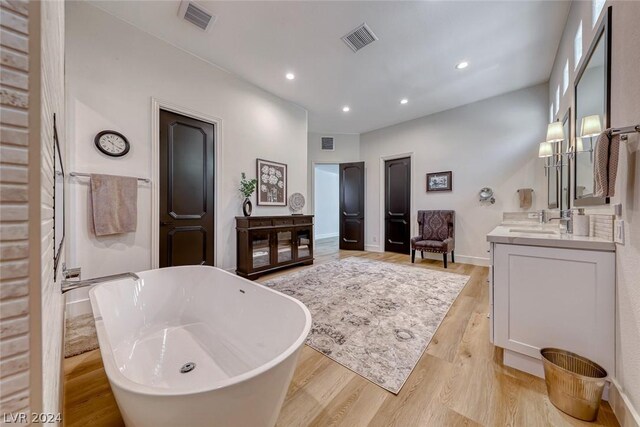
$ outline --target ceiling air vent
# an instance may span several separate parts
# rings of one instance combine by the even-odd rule
[[[366,23],[364,23],[358,27],[343,37],[342,36],[342,40],[355,52],[359,51],[359,50],[377,40],[378,40],[377,36],[373,33]]]
[[[332,137],[322,137],[321,140],[321,150],[330,151],[334,151],[334,138]]]
[[[193,24],[204,31],[208,31],[212,26],[216,19],[216,17],[197,4],[191,1],[183,0],[180,5],[178,16]]]

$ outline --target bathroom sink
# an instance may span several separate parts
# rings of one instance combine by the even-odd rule
[[[552,235],[556,235],[560,233],[558,233],[552,230],[537,229],[517,228],[512,228],[508,230],[511,232],[520,233],[537,234]]]

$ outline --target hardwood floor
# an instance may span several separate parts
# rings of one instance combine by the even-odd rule
[[[501,350],[493,347],[489,341],[487,268],[456,263],[450,265],[447,271],[470,275],[471,279],[453,305],[398,396],[386,391],[307,346],[302,350],[277,426],[527,426],[619,426],[608,404],[604,401],[596,423],[586,423],[572,418],[555,408],[548,400],[544,380],[503,366],[501,362]],[[80,426],[124,426],[103,369],[99,349],[65,360],[65,380],[64,425],[69,427]],[[316,250],[316,264],[353,255],[410,265],[409,255],[322,250]],[[441,269],[441,261],[421,260],[415,263],[416,268]],[[259,279],[262,281],[295,270],[290,269]]]

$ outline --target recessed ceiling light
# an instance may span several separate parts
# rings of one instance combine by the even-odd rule
[[[468,62],[464,61],[457,64],[456,64],[455,68],[459,70],[463,69],[468,67]]]
[[[401,105],[402,104],[406,104],[408,103],[408,99],[404,98],[400,100]]]
[[[348,106],[344,106],[342,109],[343,112],[348,112],[350,111],[350,107]]]
[[[285,77],[289,80],[291,80],[295,79],[295,75],[292,73],[287,73]]]

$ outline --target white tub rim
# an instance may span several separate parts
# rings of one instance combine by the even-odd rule
[[[246,280],[251,286],[258,286],[268,291],[290,300],[301,308],[305,317],[305,324],[301,334],[294,342],[276,357],[261,365],[242,374],[220,381],[216,382],[214,386],[175,391],[169,388],[162,388],[141,384],[130,379],[121,373],[116,364],[112,344],[107,334],[106,328],[94,294],[99,288],[112,286],[122,280],[100,283],[91,288],[89,293],[102,360],[109,381],[114,385],[126,391],[143,395],[160,396],[182,396],[203,393],[221,389],[239,383],[249,380],[269,370],[284,361],[298,350],[300,346],[304,344],[312,326],[311,314],[306,306],[298,300],[290,296],[255,282],[250,281],[218,267],[193,265],[187,266],[165,267],[172,269],[213,268],[235,279]],[[110,351],[106,357],[102,350],[104,342]],[[151,269],[136,273],[141,274],[152,271],[156,271],[159,269]]]

